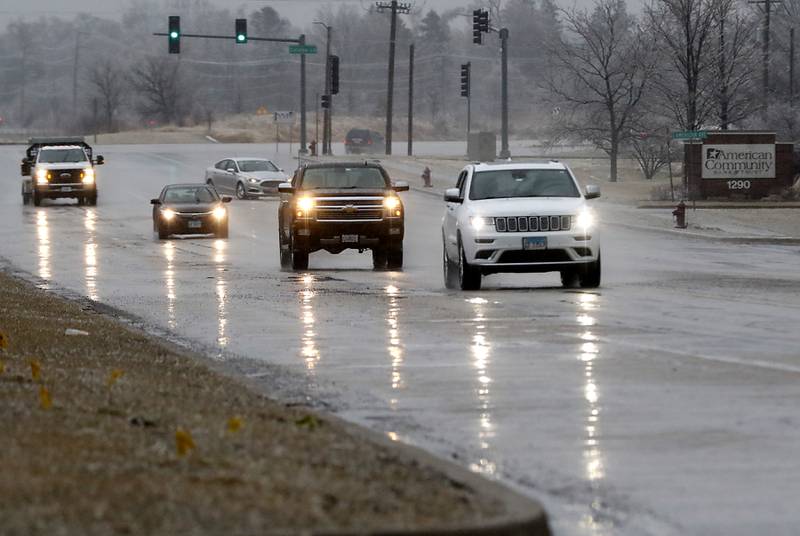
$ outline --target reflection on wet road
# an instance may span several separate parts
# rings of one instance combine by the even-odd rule
[[[289,367],[306,383],[335,385],[341,392],[332,410],[400,440],[418,443],[491,478],[506,479],[545,502],[557,535],[726,534],[792,534],[799,522],[794,503],[800,492],[800,468],[795,451],[800,439],[796,408],[800,400],[797,320],[800,316],[797,248],[760,247],[678,239],[619,226],[608,228],[604,238],[604,285],[597,293],[561,289],[554,274],[489,276],[482,292],[464,293],[443,290],[437,234],[442,207],[439,199],[413,192],[405,194],[407,219],[404,272],[372,272],[369,255],[314,253],[308,273],[281,272],[277,253],[275,200],[231,203],[231,239],[191,238],[158,242],[153,236],[149,200],[167,181],[195,176],[199,163],[237,151],[253,153],[252,146],[203,146],[173,148],[102,148],[108,160],[101,204],[90,208],[54,203],[38,208],[19,206],[18,193],[0,192],[0,256],[41,280],[127,311],[182,338],[205,346],[219,360],[238,355]],[[0,163],[10,169],[18,164],[14,148],[0,148]]]

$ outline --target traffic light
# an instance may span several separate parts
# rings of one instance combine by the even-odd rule
[[[247,19],[235,19],[235,38],[237,44],[246,44],[248,40],[247,33]]]
[[[488,33],[490,28],[489,27],[489,12],[486,10],[481,10],[479,24],[479,29],[484,33]]]
[[[461,64],[461,97],[470,97],[470,79],[471,63]]]
[[[330,107],[331,98],[330,95],[322,95],[321,98],[321,107],[325,109],[331,108]]]
[[[180,53],[180,16],[168,16],[168,48],[170,54],[176,54]]]
[[[480,27],[481,21],[481,17],[482,9],[477,9],[473,11],[473,44],[482,44],[482,33]]]
[[[330,81],[331,95],[335,95],[339,93],[339,57],[336,55],[330,55],[330,75],[331,79]]]

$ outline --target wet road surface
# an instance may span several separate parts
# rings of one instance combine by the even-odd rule
[[[182,239],[160,242],[153,237],[149,202],[166,183],[200,180],[205,167],[225,156],[269,156],[270,145],[102,146],[108,164],[99,169],[100,204],[94,208],[58,201],[39,208],[21,206],[18,173],[19,147],[0,147],[5,186],[0,194],[0,256],[36,277],[129,312],[187,339],[218,349],[219,358],[234,354],[287,366],[312,385],[335,385],[339,392],[332,410],[400,440],[418,444],[494,478],[500,478],[543,501],[557,534],[795,534],[800,518],[796,505],[800,492],[800,333],[799,247],[744,245],[683,238],[618,225],[625,216],[598,202],[597,206],[606,224],[603,236],[604,283],[597,291],[562,290],[556,274],[489,276],[481,292],[461,293],[442,288],[439,220],[444,206],[436,197],[413,191],[404,195],[407,212],[406,263],[404,272],[372,272],[370,255],[313,253],[307,274],[279,271],[275,200],[232,202],[230,240]],[[285,154],[276,159],[287,170],[294,166]]]

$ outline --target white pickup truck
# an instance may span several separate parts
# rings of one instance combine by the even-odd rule
[[[67,198],[76,198],[79,204],[96,205],[98,196],[95,166],[104,164],[104,158],[99,154],[95,160],[92,156],[92,148],[81,138],[34,138],[29,141],[29,146],[21,165],[22,177],[30,177],[23,180],[22,189],[23,204],[28,204],[32,201],[35,206],[40,206],[42,199]]]

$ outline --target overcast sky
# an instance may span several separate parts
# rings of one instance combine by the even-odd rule
[[[103,18],[117,18],[123,9],[129,4],[131,0],[0,0],[0,27],[4,27],[10,22],[19,18],[38,17],[44,15],[64,16],[69,18],[81,12],[90,12]],[[207,0],[213,5],[234,9],[242,7],[245,11],[252,11],[269,4],[296,24],[301,25],[312,21],[318,6],[329,4],[341,4],[345,3],[368,6],[371,2],[366,0]],[[441,11],[466,5],[467,0],[416,0],[415,5],[424,9],[434,9]],[[180,6],[183,0],[165,0],[171,5]],[[178,7],[175,14],[179,14],[180,8]]]

